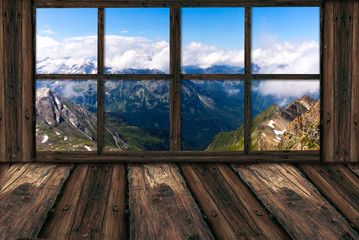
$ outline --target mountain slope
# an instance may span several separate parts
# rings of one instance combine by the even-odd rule
[[[251,128],[251,150],[300,150],[319,149],[319,123],[320,113],[319,102],[309,96],[305,95],[295,100],[284,109],[281,108],[274,104],[267,109],[256,116],[252,119]],[[244,136],[243,125],[234,131],[228,132],[222,132],[216,135],[206,150],[244,150]]]
[[[235,150],[239,151],[244,149],[244,127],[243,125],[234,131],[228,132],[222,132],[215,136],[210,144],[206,150],[208,151],[231,150]],[[257,141],[258,131],[258,125],[266,121],[284,110],[277,105],[273,104],[268,108],[264,111],[256,116],[252,119],[251,128],[251,146],[255,145]]]
[[[36,131],[36,142],[38,150],[47,151],[92,151],[96,150],[97,144],[96,139],[97,119],[97,115],[89,111],[84,107],[74,103],[47,88],[41,88],[37,90],[36,105],[36,116],[37,120]],[[159,131],[147,128],[141,128],[132,126],[120,115],[113,116],[106,114],[105,119],[107,119],[105,126],[105,149],[110,151],[113,150],[119,151],[126,150],[167,150],[169,145],[168,140],[168,131]]]

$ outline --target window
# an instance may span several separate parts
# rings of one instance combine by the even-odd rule
[[[86,152],[86,156],[100,156],[104,159],[142,159],[185,160],[195,157],[199,159],[252,159],[265,153],[269,156],[287,155],[294,150],[310,150],[307,155],[315,159],[319,156],[320,140],[320,7],[314,7],[219,7],[208,7],[204,4],[199,7],[114,8],[36,9],[36,55],[36,147],[38,156],[52,156],[64,151],[64,156]]]

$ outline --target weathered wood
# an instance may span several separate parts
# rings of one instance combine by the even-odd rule
[[[258,6],[262,7],[279,6],[320,6],[322,0],[297,0],[293,1],[285,0],[274,0],[270,1],[256,0],[228,0],[224,1],[218,0],[174,0],[162,1],[156,0],[152,1],[138,0],[127,1],[121,0],[122,1],[110,0],[101,1],[97,0],[65,0],[67,1],[59,0],[35,0],[35,6],[38,7],[106,7],[217,7],[224,7],[222,6],[231,7],[254,7]]]
[[[4,61],[3,49],[4,51],[3,44],[3,32],[4,28],[3,23],[3,5],[1,1],[0,4],[0,34],[0,60],[1,58],[0,67],[0,162],[5,162],[6,160],[6,155],[5,151],[6,147],[5,128],[5,121],[4,117],[5,111],[5,94],[4,90],[5,86],[5,81],[3,81],[4,77],[4,63],[3,59]]]
[[[0,163],[0,183],[2,179],[6,174],[10,167],[9,163]],[[1,189],[1,184],[0,187]]]
[[[214,239],[204,221],[200,211],[186,186],[185,182],[176,166],[172,164],[148,164],[144,165],[130,165],[128,174],[129,184],[130,231],[130,239]]]
[[[256,199],[246,186],[227,165],[221,164],[181,164],[182,172],[188,184],[202,208],[208,219],[211,228],[218,239],[289,239],[289,237],[280,226],[275,223],[264,209],[260,205]]]
[[[359,164],[349,164],[348,166],[353,172],[355,174],[359,177]]]
[[[335,162],[334,151],[334,118],[335,114],[334,109],[334,83],[333,81],[335,69],[334,66],[334,36],[333,21],[334,23],[333,1],[324,1],[323,11],[324,15],[323,27],[322,42],[323,53],[322,64],[322,68],[323,74],[322,79],[323,85],[321,86],[323,94],[322,96],[323,102],[322,104],[323,108],[321,118],[322,127],[321,136],[321,147],[322,161],[329,162]]]
[[[251,83],[249,77],[251,73],[251,43],[252,39],[251,35],[252,29],[251,25],[252,19],[251,8],[245,8],[245,61],[244,72],[245,70],[244,87],[244,152],[248,154],[250,150],[251,124],[251,87]]]
[[[351,101],[351,93],[350,89],[352,81],[352,61],[353,39],[353,1],[334,1],[333,9],[334,11],[334,52],[335,56],[334,61],[335,70],[334,75],[334,102],[335,118],[334,129],[335,143],[334,148],[336,161],[345,162],[351,161],[350,156],[350,139],[351,133],[350,129],[351,123],[350,119]]]
[[[124,165],[119,164],[115,165],[109,164],[82,164],[77,166],[70,178],[56,207],[55,211],[41,233],[41,238],[50,239],[126,239],[125,203],[126,187],[126,177]]]
[[[98,67],[97,72],[98,70],[97,89],[97,152],[100,156],[102,154],[104,146],[104,120],[105,122],[104,115],[104,97],[105,93],[104,88],[104,76],[103,78],[104,70],[104,47],[105,49],[104,42],[104,9],[99,7],[98,12],[98,42],[97,59]]]
[[[295,167],[287,164],[254,164],[250,165],[237,165],[233,167],[267,208],[277,219],[284,229],[286,229],[290,236],[295,239],[358,239],[359,235],[350,226],[350,225],[318,192],[300,173]]]
[[[218,152],[194,151],[147,151],[141,152],[125,151],[127,152],[104,153],[100,156],[92,153],[66,152],[38,152],[36,156],[36,161],[39,162],[82,162],[125,163],[123,162],[132,163],[155,162],[242,162],[240,163],[249,162],[253,163],[266,162],[299,162],[303,163],[312,162],[320,162],[319,151],[291,151],[287,152],[277,151],[270,151],[252,152],[248,154],[244,154],[243,152],[232,151]]]
[[[35,53],[34,44],[35,24],[32,14],[33,6],[33,1],[29,0],[21,0],[22,4],[22,26],[21,30],[22,56],[21,63],[22,61],[22,72],[20,81],[22,86],[21,114],[20,118],[21,124],[21,131],[22,135],[21,150],[22,161],[27,161],[35,158],[35,115],[34,117],[35,109],[35,85],[34,76],[35,62],[33,61]]]
[[[10,162],[21,160],[21,144],[22,134],[20,129],[21,103],[21,69],[22,64],[21,47],[21,20],[22,14],[21,9],[22,1],[2,0],[3,10],[3,22],[6,32],[3,36],[3,46],[4,82],[5,90],[4,88],[5,106],[6,106],[4,115],[6,143],[6,154],[5,159]]]
[[[172,7],[170,10],[170,72],[173,76],[170,81],[170,151],[177,151],[181,149],[181,76],[180,78],[181,70],[181,8]]]
[[[1,188],[0,191],[0,239],[7,239],[30,238],[36,237],[38,233],[57,197],[63,184],[70,175],[71,165],[35,164],[16,164],[10,168],[0,183]]]
[[[351,131],[350,140],[350,158],[351,162],[359,162],[359,102],[359,1],[354,1],[353,4],[353,40],[352,59],[353,63],[352,64],[352,75],[351,98],[351,113],[350,122],[351,126],[350,131]]]
[[[341,164],[320,165],[314,164],[306,164],[304,165],[300,165],[300,167],[314,184],[326,198],[330,200],[347,218],[350,221],[357,227],[359,228],[359,178],[350,171],[345,165]]]

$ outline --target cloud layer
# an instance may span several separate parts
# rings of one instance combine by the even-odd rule
[[[89,36],[69,38],[59,42],[50,37],[37,35],[37,73],[83,73],[90,69],[95,73],[97,64],[97,36]],[[260,67],[259,73],[274,73],[281,74],[285,73],[296,74],[319,74],[319,45],[313,41],[300,41],[284,42],[278,43],[275,38],[264,38],[260,48],[254,49],[252,53],[252,62]],[[141,37],[130,37],[115,35],[107,35],[105,38],[105,67],[110,67],[112,72],[118,71],[126,68],[143,69],[157,69],[165,73],[169,73],[169,43],[165,41],[155,41]],[[182,59],[182,64],[186,66],[190,65],[197,66],[201,68],[207,68],[213,65],[226,65],[243,67],[244,63],[244,50],[226,50],[196,42],[193,42],[186,46],[183,46]],[[258,91],[264,95],[271,95],[283,100],[294,96],[299,97],[305,94],[313,94],[319,91],[319,81],[262,81],[257,88],[252,90]]]

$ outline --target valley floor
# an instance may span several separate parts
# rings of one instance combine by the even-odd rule
[[[329,164],[304,165],[278,164],[273,163],[232,165],[228,164],[89,164],[47,164],[30,163],[26,164],[0,164],[0,239],[237,239],[359,239],[359,165]]]

